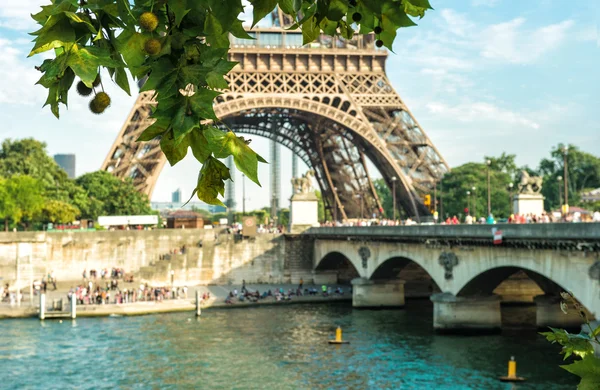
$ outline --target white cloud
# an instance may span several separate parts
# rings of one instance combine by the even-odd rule
[[[513,125],[522,126],[536,130],[541,126],[536,122],[527,118],[521,114],[497,106],[489,103],[483,102],[462,103],[452,106],[438,102],[432,102],[426,105],[429,112],[433,115],[447,117],[453,121],[466,122],[497,122]]]
[[[30,14],[35,14],[41,10],[40,6],[48,4],[50,1],[30,0],[2,0],[2,4],[0,7],[0,27],[19,30],[26,30],[30,29],[35,25],[35,21],[31,18]]]
[[[35,88],[33,86],[37,81],[41,74],[34,69],[33,64],[25,60],[26,53],[15,46],[7,39],[0,38],[0,51],[2,54],[0,57],[0,103],[15,104],[24,104],[26,105],[37,104],[44,101],[39,87]]]
[[[548,52],[558,47],[565,39],[570,29],[574,23],[571,19],[555,24],[548,25],[534,30],[528,30],[523,28],[527,19],[521,18],[517,18],[508,22],[494,25],[487,28],[477,37],[481,44],[481,56],[488,59],[518,64],[529,64],[534,62]]]

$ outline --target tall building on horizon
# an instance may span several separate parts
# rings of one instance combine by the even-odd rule
[[[181,203],[181,189],[178,188],[176,191],[172,192],[172,203]]]
[[[57,154],[53,156],[54,160],[61,168],[65,170],[69,178],[74,179],[76,176],[76,158],[75,154]]]

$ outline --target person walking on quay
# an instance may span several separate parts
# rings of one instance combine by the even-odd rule
[[[299,283],[298,289],[301,290],[302,290],[303,284],[303,279],[301,276]]]
[[[83,275],[83,280],[86,281],[87,277],[86,269],[84,269],[83,272],[82,277]]]
[[[244,279],[243,281],[241,291],[242,295],[243,294],[247,292],[246,286],[246,283]]]

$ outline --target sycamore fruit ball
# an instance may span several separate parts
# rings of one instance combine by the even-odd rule
[[[140,27],[145,30],[149,32],[153,31],[157,28],[158,24],[158,18],[154,13],[150,12],[145,12],[140,16],[139,21]]]
[[[79,81],[76,86],[77,92],[82,96],[89,96],[92,92],[93,91],[92,88],[87,87],[82,81]]]
[[[91,101],[89,107],[91,112],[95,113],[96,114],[100,114],[104,112],[106,108],[110,105],[111,100],[109,96],[109,95],[104,92],[99,92]]]
[[[162,48],[162,46],[159,40],[155,38],[151,38],[146,41],[144,45],[144,49],[149,55],[153,56],[159,54]]]

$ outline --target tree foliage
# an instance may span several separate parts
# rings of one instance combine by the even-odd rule
[[[97,171],[83,175],[76,179],[76,184],[80,186],[86,193],[89,199],[88,207],[81,210],[83,218],[97,219],[100,215],[144,215],[153,214],[147,196],[138,192],[130,181],[124,182],[107,172],[103,171]]]
[[[438,188],[440,200],[443,204],[443,213],[442,218],[465,215],[465,209],[470,208],[469,213],[477,217],[487,217],[487,172],[488,166],[484,163],[468,163],[455,168],[444,176]],[[510,195],[509,184],[512,179],[508,173],[498,170],[499,166],[490,165],[490,181],[492,213],[495,217],[505,218],[510,215]]]
[[[551,150],[550,158],[541,159],[538,170],[539,174],[543,175],[544,181],[542,192],[546,199],[546,209],[559,209],[561,203],[558,197],[564,197],[564,163],[565,159],[564,150],[565,146],[567,150],[566,156],[567,164],[567,181],[570,205],[581,205],[580,199],[580,195],[584,190],[596,188],[600,188],[600,158],[585,152],[580,151],[576,146],[560,144]],[[560,176],[561,180],[557,180]]]
[[[194,156],[203,166],[199,174],[194,194],[207,203],[222,205],[218,197],[224,193],[224,181],[232,179],[229,170],[220,160],[232,155],[238,169],[259,185],[257,164],[265,161],[248,146],[246,140],[230,132],[222,133],[211,124],[218,120],[213,110],[213,100],[228,86],[225,77],[237,63],[227,61],[231,35],[243,39],[253,39],[244,29],[239,17],[244,8],[241,0],[54,0],[31,17],[42,27],[33,33],[35,43],[29,56],[53,50],[55,57],[44,60],[38,68],[42,75],[38,83],[48,89],[47,103],[55,116],[59,117],[59,104],[67,105],[69,92],[78,77],[77,89],[82,95],[95,93],[89,108],[95,113],[103,112],[110,103],[110,98],[101,93],[105,80],[99,79],[99,71],[104,68],[114,82],[129,94],[128,72],[135,80],[146,79],[141,91],[152,91],[156,104],[151,116],[156,121],[139,137],[140,142],[160,138],[160,145],[170,164],[174,165],[185,157],[190,147]],[[375,32],[378,46],[391,48],[398,28],[416,25],[411,17],[422,17],[431,6],[427,0],[255,0],[249,0],[253,7],[254,25],[278,7],[295,21],[293,28],[301,28],[304,45],[313,42],[323,33],[350,39],[355,33],[364,34]]]
[[[0,185],[5,188],[0,193],[0,216],[5,222],[5,230],[8,230],[8,222],[11,221],[14,225],[21,224],[26,228],[38,217],[42,210],[44,204],[43,185],[41,181],[30,176],[24,175],[16,175],[0,181]]]

